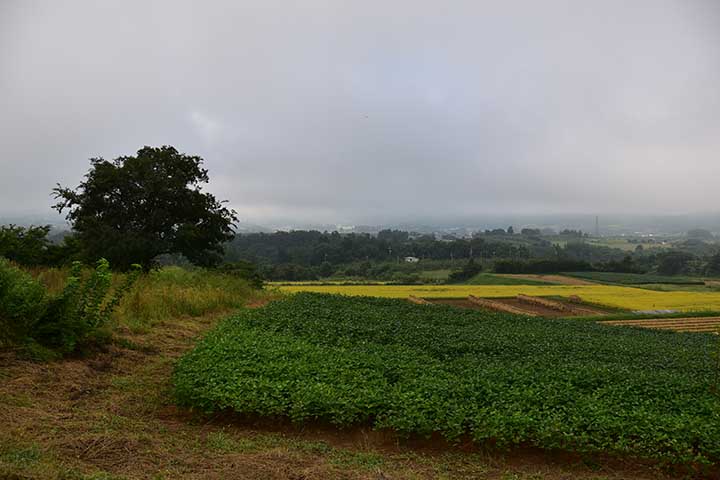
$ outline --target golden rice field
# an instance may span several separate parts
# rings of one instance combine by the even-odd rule
[[[652,310],[667,309],[683,311],[720,311],[720,292],[655,291],[630,287],[603,285],[476,285],[326,285],[296,284],[277,287],[284,293],[293,293],[305,291],[310,292],[330,293],[357,296],[372,296],[396,298],[406,298],[411,295],[423,298],[462,298],[472,295],[479,297],[492,298],[514,297],[519,294],[534,296],[556,296],[567,297],[571,295],[577,295],[587,302],[628,310]]]

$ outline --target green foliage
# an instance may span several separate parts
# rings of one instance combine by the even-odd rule
[[[469,285],[551,285],[551,283],[539,280],[534,280],[523,278],[516,278],[497,275],[486,273],[481,273],[464,282]]]
[[[710,257],[710,258],[707,264],[705,274],[713,276],[720,276],[720,252]]]
[[[76,253],[77,249],[73,235],[65,235],[61,243],[53,243],[48,236],[51,229],[50,225],[42,226],[21,227],[12,225],[0,226],[0,257],[4,257],[18,264],[26,266],[51,265],[58,265],[68,262]]]
[[[0,345],[19,345],[35,358],[49,358],[54,355],[47,348],[62,354],[72,353],[81,344],[102,333],[102,329],[109,323],[112,314],[125,294],[137,279],[141,271],[139,265],[133,266],[132,272],[126,275],[123,282],[111,291],[112,278],[108,261],[104,259],[99,260],[96,267],[87,278],[83,279],[82,264],[74,262],[64,289],[60,295],[49,295],[41,284],[26,273],[10,264],[7,260],[0,258]]]
[[[251,287],[259,289],[263,287],[263,279],[256,266],[250,262],[244,261],[238,261],[236,262],[224,264],[218,267],[218,271],[224,274],[234,276],[246,280]]]
[[[27,228],[13,225],[0,226],[0,256],[23,265],[35,265],[44,264],[46,260],[49,243],[47,236],[50,230],[50,226],[32,226]]]
[[[510,274],[518,274],[522,273],[537,274],[543,274],[560,273],[566,271],[593,271],[592,267],[587,261],[568,259],[558,259],[556,260],[535,260],[527,262],[516,260],[504,260],[495,262],[494,269],[495,273]]]
[[[112,276],[109,263],[106,259],[100,259],[87,279],[82,278],[82,265],[79,261],[73,263],[67,283],[62,293],[50,300],[46,313],[34,328],[33,337],[40,343],[51,347],[63,353],[71,353],[81,344],[100,331],[109,321],[113,312],[124,295],[136,281],[141,271],[140,265],[134,264],[131,271],[125,278],[124,282],[111,293]]]
[[[695,256],[689,253],[680,251],[672,251],[668,252],[664,252],[658,255],[659,261],[657,269],[658,273],[665,275],[677,275],[685,273],[689,273],[689,267],[692,261],[697,259]]]
[[[231,410],[244,414],[289,417],[295,421],[320,420],[338,425],[369,424],[406,433],[429,434],[440,431],[451,440],[467,433],[478,442],[591,452],[613,452],[680,462],[712,462],[720,459],[720,400],[711,393],[715,365],[708,354],[715,340],[713,336],[605,326],[589,322],[544,319],[462,310],[441,306],[419,306],[400,300],[309,294],[298,294],[260,309],[243,311],[223,322],[178,363],[173,379],[178,402],[208,412]]]
[[[44,288],[28,274],[15,267],[6,259],[0,258],[0,346],[23,342],[30,336],[33,325],[43,316],[46,309],[46,293]]]
[[[474,259],[470,258],[468,262],[463,266],[462,270],[451,273],[448,278],[447,283],[459,283],[464,282],[474,277],[479,274],[482,270],[482,265],[476,263]]]
[[[207,170],[202,168],[201,157],[182,154],[172,147],[166,146],[160,148],[144,147],[134,156],[126,156],[107,161],[101,158],[91,159],[91,167],[85,179],[75,190],[59,186],[53,190],[58,202],[55,208],[60,212],[68,210],[67,218],[72,224],[85,258],[95,259],[101,257],[108,258],[115,267],[124,270],[129,269],[135,261],[147,268],[158,255],[180,253],[193,263],[206,266],[220,263],[223,243],[232,238],[232,226],[236,218],[233,211],[227,209],[211,194],[202,192],[201,184],[209,182]]]
[[[273,280],[311,280],[310,276],[326,277],[334,273],[338,275],[343,274],[338,267],[353,268],[361,277],[378,273],[362,267],[362,263],[371,263],[373,268],[380,264],[395,264],[404,257],[411,256],[422,258],[421,264],[431,261],[445,261],[460,260],[464,262],[471,257],[478,259],[493,258],[527,258],[534,254],[555,254],[551,244],[541,239],[518,238],[513,241],[478,238],[468,239],[438,240],[428,235],[410,237],[408,232],[385,230],[375,236],[360,233],[342,234],[337,232],[301,231],[240,234],[226,245],[225,261],[248,260],[267,268],[266,278]]]

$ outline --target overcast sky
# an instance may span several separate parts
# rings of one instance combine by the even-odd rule
[[[131,154],[144,145],[172,144],[182,151],[204,157],[211,176],[210,192],[229,200],[244,221],[266,224],[286,220],[343,223],[369,223],[488,214],[649,212],[670,213],[720,210],[720,0],[377,1],[373,0],[108,1],[0,0],[0,215],[48,212],[54,183],[76,186],[88,168],[89,157]]]

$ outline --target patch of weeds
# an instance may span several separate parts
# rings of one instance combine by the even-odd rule
[[[128,418],[113,414],[102,414],[97,417],[93,425],[88,427],[88,431],[101,434],[106,434],[109,432],[115,432],[129,430],[130,421]]]
[[[123,337],[113,336],[112,341],[116,346],[130,350],[137,351],[142,353],[151,354],[156,354],[160,351],[156,346],[150,345],[146,345],[135,342],[127,338]]]
[[[241,443],[221,430],[220,432],[214,432],[207,435],[206,440],[206,447],[211,450],[222,453],[238,452],[244,448],[251,448],[255,445],[250,441],[246,444]]]
[[[313,454],[326,455],[333,451],[333,449],[327,442],[321,441],[291,440],[289,446],[293,449],[304,453]]]
[[[151,332],[151,325],[149,325],[144,321],[136,318],[130,317],[123,317],[123,324],[128,327],[131,333],[139,335],[143,335],[147,334]]]
[[[2,453],[0,453],[0,459],[4,462],[12,464],[19,467],[26,468],[35,464],[41,459],[41,451],[37,445],[32,445],[28,447],[14,447],[3,449]]]
[[[510,472],[505,472],[501,477],[502,480],[542,480],[547,477],[540,473],[525,474],[521,474]]]
[[[61,354],[51,349],[32,341],[31,341],[19,346],[17,352],[20,359],[30,360],[34,362],[45,363],[57,360],[63,357]]]
[[[138,388],[139,383],[135,377],[129,375],[127,376],[119,376],[111,378],[110,384],[115,388],[122,391],[128,391],[133,390]]]
[[[17,395],[13,395],[5,393],[0,393],[0,405],[15,407],[32,407],[32,402],[29,396],[25,394]]]
[[[82,476],[82,480],[123,480],[127,477],[118,476],[105,472],[98,472]]]
[[[478,454],[470,454],[446,453],[439,458],[429,457],[424,457],[427,461],[434,469],[439,474],[440,478],[475,478],[479,476],[487,474],[490,470],[487,460],[482,456]]]
[[[375,469],[385,465],[385,459],[379,454],[372,452],[356,452],[344,450],[335,450],[329,457],[330,463],[339,467],[348,468]]]

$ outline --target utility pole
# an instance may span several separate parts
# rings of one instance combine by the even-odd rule
[[[599,224],[599,216],[596,216],[595,221],[595,235],[596,237],[600,237]]]

